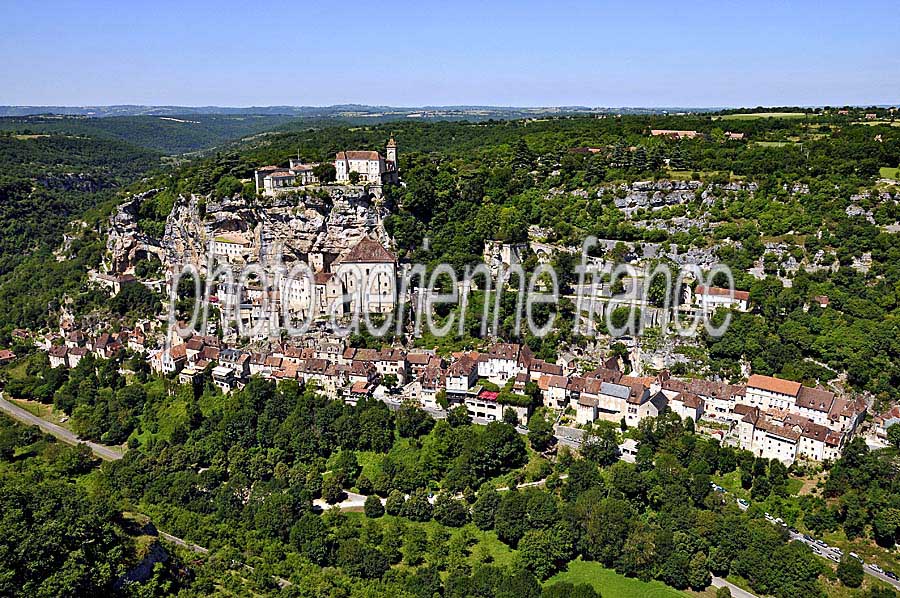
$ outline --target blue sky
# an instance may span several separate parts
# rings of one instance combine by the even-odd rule
[[[524,0],[517,2],[356,2],[233,2],[121,0],[117,2],[0,0],[0,104],[62,105],[145,104],[246,106],[251,105],[326,105],[340,103],[389,104],[394,106],[468,104],[533,106],[562,105],[619,106],[728,106],[899,103],[900,95],[900,12],[894,1],[681,2],[543,2]]]

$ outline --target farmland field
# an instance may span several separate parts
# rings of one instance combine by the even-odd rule
[[[725,115],[715,118],[720,118],[723,120],[752,120],[766,118],[803,118],[809,116],[816,116],[805,113],[795,112],[762,112],[760,113],[742,113]]]

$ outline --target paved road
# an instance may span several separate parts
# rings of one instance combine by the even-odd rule
[[[713,576],[712,578],[711,585],[716,588],[723,587],[728,587],[730,590],[733,598],[758,598],[758,596],[740,588],[725,579]]]
[[[209,549],[195,544],[190,543],[182,539],[167,533],[160,530],[157,530],[160,537],[165,540],[199,554],[209,554]]]
[[[106,460],[117,460],[122,458],[123,452],[116,448],[81,439],[70,431],[58,425],[54,424],[32,414],[26,410],[7,400],[0,394],[0,410],[22,423],[36,426],[60,440],[70,445],[86,444],[97,457]]]
[[[829,546],[823,542],[820,543],[810,536],[792,532],[788,530],[790,540],[801,542],[809,546],[815,554],[821,558],[829,560],[835,563],[839,563],[843,554],[837,548]],[[869,575],[886,583],[900,591],[900,581],[892,579],[882,572],[872,568],[873,564],[864,564],[863,569],[865,574]],[[782,525],[772,518],[767,517],[767,520],[774,525]],[[749,507],[738,503],[740,509],[745,510]]]
[[[798,533],[789,532],[792,541],[798,541],[807,544],[817,556],[830,560],[836,563],[840,562],[842,554],[835,548],[823,543],[819,544],[816,540]],[[892,586],[896,589],[900,590],[900,581],[894,580],[889,577],[882,572],[874,569],[872,564],[864,564],[863,569],[865,573],[878,579]]]
[[[344,491],[346,498],[342,501],[340,503],[330,504],[321,498],[313,500],[313,507],[325,511],[337,505],[342,510],[354,509],[363,507],[367,496],[347,491]],[[386,499],[381,499],[382,503],[384,503]]]

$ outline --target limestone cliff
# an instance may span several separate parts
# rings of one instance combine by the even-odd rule
[[[384,245],[390,248],[390,240],[384,227],[384,219],[389,213],[387,208],[370,196],[362,186],[335,185],[320,188],[317,193],[304,196],[284,195],[273,198],[247,200],[239,196],[226,198],[192,195],[179,197],[167,219],[163,239],[155,240],[138,231],[136,218],[137,208],[147,195],[137,197],[121,206],[112,217],[108,245],[111,255],[111,271],[125,272],[145,253],[156,253],[167,268],[179,264],[193,264],[203,271],[207,263],[207,256],[211,241],[226,233],[239,233],[251,243],[247,262],[271,262],[279,248],[283,248],[284,261],[306,260],[309,254],[320,253],[339,255],[367,235],[377,239]]]

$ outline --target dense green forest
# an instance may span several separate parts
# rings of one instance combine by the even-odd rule
[[[247,136],[278,128],[297,120],[292,116],[272,115],[173,115],[162,116],[116,116],[100,118],[47,116],[9,117],[0,118],[0,131],[13,131],[20,134],[65,134],[119,141],[165,154],[180,154],[211,148]]]
[[[900,540],[900,477],[893,466],[898,447],[872,452],[856,439],[832,469],[820,496],[795,496],[793,475],[780,462],[761,459],[694,433],[692,425],[671,414],[645,421],[630,434],[640,445],[635,464],[617,460],[618,429],[604,424],[591,430],[580,458],[563,448],[554,462],[534,452],[542,441],[536,427],[526,439],[507,424],[471,425],[463,407],[439,422],[412,406],[393,412],[377,400],[352,406],[322,398],[312,386],[255,380],[231,397],[223,397],[208,379],[195,390],[143,375],[128,381],[118,372],[135,362],[83,360],[75,370],[50,370],[38,360],[29,367],[37,397],[71,413],[78,432],[113,443],[129,437],[127,455],[98,469],[86,449],[62,448],[31,430],[0,421],[0,485],[8,515],[2,521],[7,550],[0,550],[0,567],[16,575],[3,577],[37,595],[51,587],[59,594],[106,593],[134,560],[134,530],[129,531],[128,513],[148,514],[159,528],[213,550],[208,558],[185,563],[180,556],[155,570],[150,582],[120,590],[148,595],[279,592],[277,579],[287,580],[282,596],[410,596],[568,596],[577,589],[548,580],[574,559],[593,562],[642,582],[658,580],[676,588],[705,589],[712,574],[742,579],[758,594],[780,597],[831,595],[829,589],[853,580],[823,563],[806,545],[787,541],[787,531],[763,520],[764,512],[783,517],[788,525],[819,534],[839,531],[848,538],[871,538],[886,548]],[[97,538],[90,554],[81,554],[74,543],[50,543],[47,558],[62,563],[78,559],[79,568],[24,569],[25,548],[50,533],[46,519],[28,516],[23,529],[19,512],[61,502],[69,517],[52,529],[76,528]],[[316,510],[312,501],[339,502],[348,490],[368,496],[363,513]],[[710,484],[733,476],[754,503],[746,512]],[[874,588],[854,596],[891,597],[890,590]],[[538,480],[544,484],[510,491],[509,486]],[[100,435],[101,429],[122,429],[119,438]],[[592,596],[583,586],[577,595]]]
[[[158,165],[159,154],[118,141],[80,137],[66,134],[39,136],[0,134],[0,235],[0,276],[9,271],[29,252],[39,248],[56,248],[62,240],[61,233],[70,221],[99,206],[114,199],[116,188]]]

